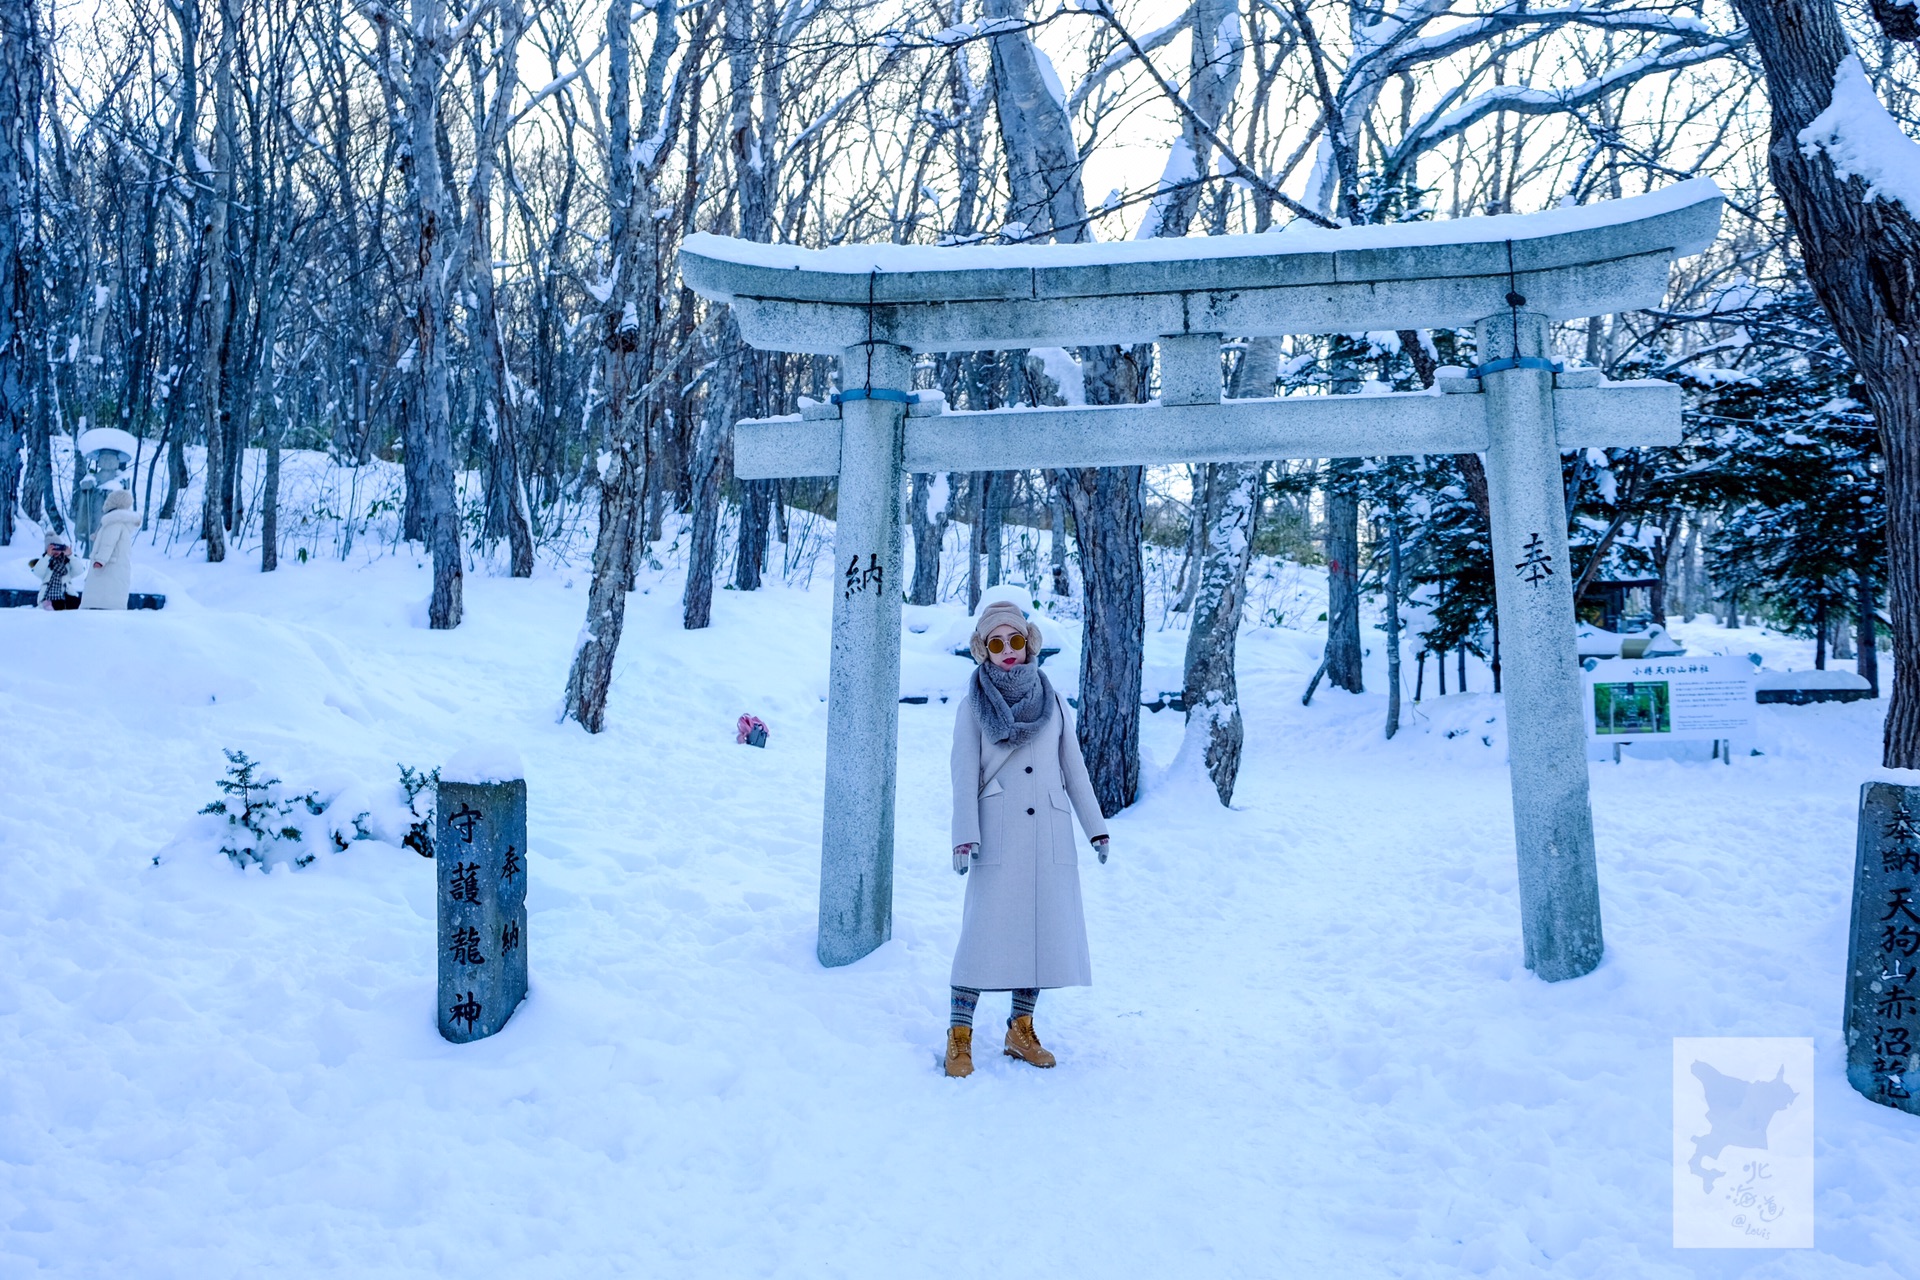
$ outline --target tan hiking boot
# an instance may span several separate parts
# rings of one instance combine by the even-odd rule
[[[1011,1021],[1006,1035],[1004,1052],[1008,1056],[1013,1056],[1039,1068],[1050,1068],[1056,1065],[1057,1058],[1041,1045],[1034,1030],[1031,1016],[1021,1016]]]
[[[951,1078],[963,1078],[971,1075],[974,1069],[971,1050],[971,1040],[972,1028],[965,1026],[950,1026],[945,1059],[945,1075]]]

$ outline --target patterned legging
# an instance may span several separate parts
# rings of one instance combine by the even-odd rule
[[[981,990],[954,985],[951,989],[951,1026],[972,1027]],[[1013,989],[1011,993],[1012,999],[1012,1019],[1033,1015],[1040,989]]]

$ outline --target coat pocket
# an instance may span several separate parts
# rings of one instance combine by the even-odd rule
[[[1052,859],[1057,864],[1077,865],[1078,851],[1070,800],[1063,789],[1049,792],[1051,829]]]
[[[981,847],[974,861],[977,866],[999,865],[1003,862],[1007,836],[1005,808],[1007,803],[1004,786],[997,778],[990,781],[981,790],[978,803],[980,821]]]

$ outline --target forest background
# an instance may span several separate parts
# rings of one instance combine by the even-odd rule
[[[1913,1],[1154,0],[1150,3],[526,0],[0,0],[0,545],[25,521],[65,531],[83,497],[72,444],[88,427],[119,426],[137,439],[136,497],[147,535],[277,567],[295,528],[330,519],[341,558],[383,517],[434,561],[430,626],[459,626],[465,572],[532,573],[539,558],[593,557],[565,712],[593,732],[603,727],[628,590],[665,543],[687,555],[683,625],[707,626],[715,587],[758,590],[799,513],[832,518],[833,482],[735,482],[729,427],[832,392],[833,360],[746,350],[729,316],[678,283],[676,249],[696,230],[780,243],[1014,244],[1237,233],[1521,212],[1614,199],[1709,175],[1729,197],[1720,242],[1676,269],[1666,306],[1561,327],[1560,355],[1618,378],[1667,377],[1688,389],[1687,438],[1678,448],[1586,450],[1563,462],[1577,595],[1589,620],[1662,622],[1670,611],[1808,632],[1879,689],[1882,646],[1896,667],[1884,762],[1920,766],[1920,345],[1912,200],[1920,200]],[[1047,607],[1084,617],[1081,727],[1104,808],[1124,808],[1137,792],[1145,562],[1156,547],[1179,562],[1176,611],[1190,621],[1184,696],[1222,801],[1231,797],[1240,739],[1233,651],[1256,549],[1324,567],[1328,577],[1326,680],[1358,691],[1372,596],[1390,636],[1410,626],[1419,663],[1499,662],[1482,463],[1465,456],[912,477],[913,603],[967,599],[1011,576],[1009,529],[1044,532]],[[1229,342],[1222,371],[1233,396],[1415,390],[1473,358],[1470,331],[1402,332]],[[1154,350],[964,352],[921,359],[915,380],[961,408],[1142,401],[1156,394]],[[304,449],[357,476],[399,464],[399,485],[350,484],[345,509],[290,508],[281,460]],[[942,579],[940,547],[965,539],[967,572]]]

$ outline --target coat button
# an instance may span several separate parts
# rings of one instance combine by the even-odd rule
[[[1025,772],[1030,774],[1033,772],[1033,768],[1030,766],[1025,767]]]
[[[1035,809],[1030,807],[1026,811],[1029,816],[1035,815]]]

